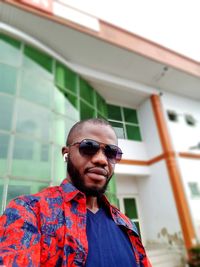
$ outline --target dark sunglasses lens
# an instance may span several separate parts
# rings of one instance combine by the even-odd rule
[[[121,160],[122,154],[122,152],[120,148],[116,146],[112,145],[106,145],[105,148],[105,154],[106,156],[111,162],[115,163]]]
[[[79,146],[79,150],[82,155],[92,155],[96,154],[100,147],[100,145],[96,142],[92,140],[83,140],[80,144]]]

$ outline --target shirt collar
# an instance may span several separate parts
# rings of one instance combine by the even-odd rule
[[[105,195],[103,195],[101,199],[105,205],[109,210],[112,217],[116,224],[123,226],[128,229],[131,230],[138,235],[138,232],[136,227],[125,215],[121,213],[119,209],[111,204],[110,203]],[[86,201],[85,195],[81,192],[66,178],[67,179],[64,179],[60,186],[62,189],[63,193],[63,197],[66,203],[70,201],[79,195],[79,202],[81,198],[82,199],[85,201]]]
[[[78,190],[67,178],[65,179],[64,179],[60,186],[62,190],[63,194],[63,197],[66,202],[68,202],[75,198],[78,195],[82,196],[82,198],[85,198],[85,195]]]

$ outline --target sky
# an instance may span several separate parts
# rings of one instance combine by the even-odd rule
[[[200,0],[122,0],[99,0],[62,0],[70,5],[82,10],[97,17],[127,30],[164,46],[181,54],[200,62]]]

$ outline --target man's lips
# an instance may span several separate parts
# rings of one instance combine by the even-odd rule
[[[92,167],[87,169],[86,169],[85,173],[88,174],[93,174],[98,177],[98,176],[102,176],[106,178],[106,179],[108,178],[108,174],[106,170],[102,168],[98,167]]]

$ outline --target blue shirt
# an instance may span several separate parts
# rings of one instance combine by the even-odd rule
[[[131,243],[127,235],[113,220],[109,215],[105,209],[101,208],[95,214],[88,210],[87,213],[87,222],[86,226],[87,236],[89,246],[89,250],[88,255],[86,262],[86,267],[137,267]]]

